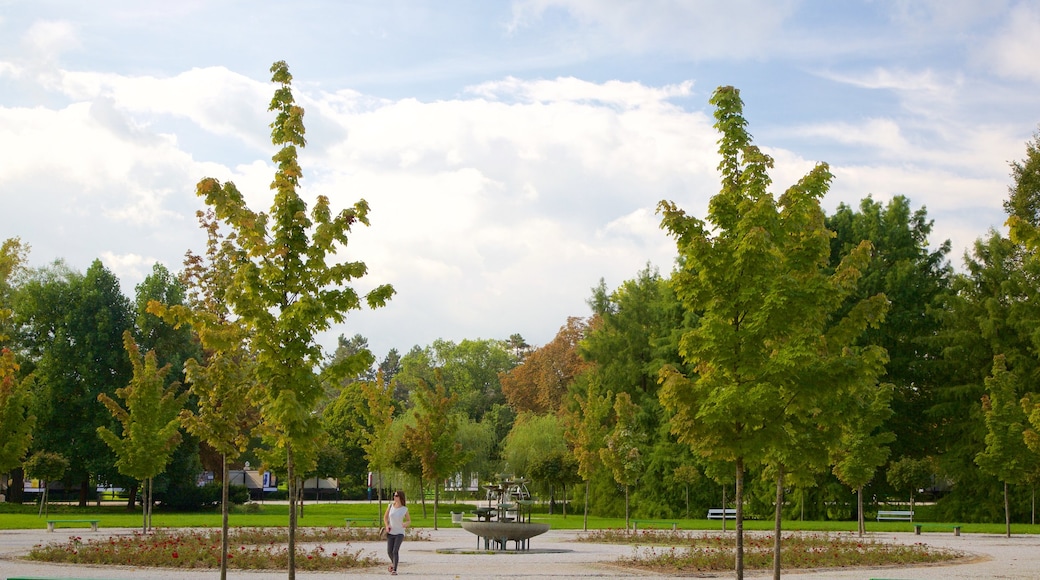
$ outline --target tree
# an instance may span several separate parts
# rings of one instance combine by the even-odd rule
[[[890,463],[886,474],[889,484],[894,488],[902,490],[909,490],[911,512],[915,507],[915,495],[917,490],[929,486],[935,473],[934,464],[931,458],[917,459],[909,457],[905,457]]]
[[[1016,392],[1016,375],[1006,368],[1006,362],[1003,356],[998,355],[994,359],[992,375],[985,380],[987,394],[982,397],[982,407],[986,430],[985,449],[977,454],[975,460],[981,470],[998,478],[1003,483],[1005,521],[1007,538],[1011,536],[1011,513],[1007,486],[1024,482],[1029,474],[1035,473],[1040,465],[1040,457],[1027,446],[1024,434],[1026,429],[1027,418]]]
[[[4,347],[0,351],[0,474],[5,474],[3,483],[6,483],[6,473],[19,466],[31,443],[36,417],[29,414],[30,401],[29,380],[20,380],[18,376],[19,366],[15,360],[13,352]]]
[[[896,435],[891,449],[895,456],[923,457],[936,455],[938,439],[931,435],[938,425],[928,412],[936,403],[936,394],[943,382],[941,344],[934,339],[942,325],[941,311],[949,293],[953,272],[949,262],[950,243],[947,239],[935,248],[928,246],[933,226],[924,207],[912,211],[908,198],[896,195],[884,204],[869,197],[862,199],[857,212],[843,203],[826,221],[827,227],[835,232],[831,245],[830,266],[837,267],[842,258],[864,241],[871,242],[873,258],[864,270],[856,290],[848,299],[849,307],[862,299],[882,293],[890,300],[890,306],[883,322],[863,334],[862,343],[881,346],[889,353],[884,380],[894,385],[892,404],[893,413],[884,427]]]
[[[502,393],[512,408],[518,412],[546,413],[559,411],[570,384],[589,365],[579,354],[578,345],[584,336],[587,324],[583,318],[569,317],[566,323],[548,344],[527,354],[522,363],[510,370],[500,375]]]
[[[858,534],[862,537],[865,533],[863,498],[863,487],[873,479],[876,469],[887,460],[889,453],[887,445],[895,438],[892,433],[880,430],[881,425],[890,415],[891,384],[885,384],[872,391],[864,389],[854,401],[855,405],[842,414],[843,425],[840,432],[840,436],[833,448],[832,459],[834,463],[833,473],[843,482],[857,493],[857,508]]]
[[[187,252],[182,280],[185,290],[182,304],[177,295],[164,298],[178,300],[169,304],[156,299],[148,301],[147,311],[161,318],[176,328],[185,327],[193,330],[203,349],[202,356],[189,358],[184,363],[185,381],[194,400],[194,408],[183,409],[180,414],[181,423],[187,432],[197,437],[220,455],[221,507],[222,512],[220,578],[225,580],[227,576],[229,520],[229,490],[228,465],[245,451],[249,442],[249,435],[259,420],[254,402],[254,357],[248,347],[249,330],[240,320],[232,318],[225,297],[238,261],[243,259],[239,251],[223,235],[212,211],[200,212],[196,214],[201,226],[207,233],[207,245],[204,255]]]
[[[122,425],[122,437],[103,425],[97,428],[98,435],[117,455],[116,467],[121,473],[141,481],[144,485],[143,532],[149,531],[152,503],[151,480],[165,469],[171,454],[181,439],[179,417],[187,396],[187,391],[179,393],[180,384],[176,382],[168,385],[164,381],[171,368],[169,364],[158,368],[155,351],[150,351],[142,357],[138,346],[128,330],[124,335],[124,346],[133,366],[133,377],[127,386],[117,389],[116,394],[125,402],[126,408],[104,393],[98,394],[98,399]]]
[[[114,395],[116,389],[130,383],[131,367],[122,345],[122,334],[133,327],[129,300],[120,292],[117,278],[96,259],[84,275],[73,272],[62,263],[31,273],[27,281],[19,286],[15,301],[15,315],[23,330],[21,335],[27,356],[36,364],[33,414],[38,418],[32,449],[59,453],[69,461],[68,478],[79,483],[79,503],[84,506],[93,481],[109,482],[122,477],[114,467],[116,461],[112,450],[99,439],[96,430],[99,426],[115,427],[113,418],[98,400],[99,394]]]
[[[598,387],[589,385],[589,381],[595,381],[596,377],[590,373],[585,373],[579,377],[570,394],[569,403],[563,416],[564,426],[564,436],[578,463],[578,474],[585,482],[583,529],[588,530],[589,497],[592,478],[602,466],[600,451],[605,446],[606,429],[605,422],[610,410],[609,395],[599,393]]]
[[[9,330],[13,314],[11,307],[11,276],[21,268],[28,250],[16,237],[5,241],[0,247],[0,474],[5,478],[0,483],[6,484],[6,473],[19,466],[31,443],[36,416],[29,414],[31,381],[19,375],[20,367],[12,350],[8,348]]]
[[[639,431],[635,422],[635,416],[638,410],[628,393],[620,393],[615,397],[614,408],[615,424],[604,440],[604,447],[600,449],[600,456],[605,466],[610,469],[616,482],[625,488],[625,516],[626,530],[629,529],[630,514],[629,495],[630,487],[637,484],[643,472],[644,461],[641,446],[645,440],[645,434]]]
[[[502,455],[509,472],[519,477],[530,477],[535,464],[542,459],[567,450],[562,422],[553,414],[538,415],[527,413],[519,416],[504,441]]]
[[[712,95],[721,160],[722,190],[710,200],[706,222],[688,215],[671,202],[661,201],[662,226],[676,239],[680,262],[671,282],[692,325],[679,341],[679,353],[690,369],[665,366],[660,372],[662,404],[676,413],[671,422],[671,432],[704,458],[734,463],[736,483],[736,574],[743,579],[743,513],[744,475],[748,466],[766,462],[770,451],[788,445],[782,436],[786,416],[817,416],[836,410],[819,404],[838,400],[843,385],[832,385],[821,394],[818,381],[806,381],[806,368],[818,367],[821,353],[834,364],[850,359],[858,372],[844,379],[860,381],[877,365],[856,361],[861,351],[848,348],[865,326],[878,322],[887,303],[881,295],[856,304],[846,316],[834,321],[869,258],[869,244],[861,244],[832,271],[828,267],[830,231],[825,228],[820,202],[832,178],[826,164],[819,164],[777,200],[768,191],[773,160],[753,144],[742,114],[743,104],[736,89],[722,86]],[[834,368],[827,376],[843,378]]]
[[[405,430],[404,445],[414,455],[419,458],[422,468],[422,477],[434,485],[434,529],[437,529],[437,513],[439,501],[440,481],[453,473],[467,458],[461,446],[456,440],[458,420],[453,413],[457,400],[455,395],[449,395],[443,382],[439,381],[434,385],[423,384],[421,388],[413,393],[415,405],[415,424],[406,426]],[[425,518],[425,493],[423,493],[423,505]]]
[[[284,452],[290,500],[288,543],[288,579],[295,579],[295,539],[297,523],[296,491],[298,472],[306,473],[316,458],[321,424],[314,412],[323,394],[315,369],[323,362],[322,349],[315,337],[335,323],[342,323],[347,312],[361,308],[362,297],[346,284],[367,274],[367,267],[360,261],[329,264],[327,259],[348,242],[348,234],[356,223],[368,225],[369,206],[363,199],[333,217],[328,197],[320,196],[308,215],[307,204],[297,192],[302,172],[297,160],[298,148],[305,146],[303,108],[295,104],[291,88],[292,77],[284,60],[271,65],[272,82],[279,84],[268,110],[276,113],[271,132],[272,142],[282,148],[272,157],[277,165],[272,188],[275,192],[270,214],[253,212],[233,183],[207,178],[198,183],[197,192],[213,210],[215,217],[230,228],[243,260],[238,263],[225,296],[234,314],[249,328],[256,355],[256,380],[263,388],[259,399],[263,432],[272,446]],[[380,285],[363,297],[371,309],[384,305],[394,292],[390,285]]]
[[[69,466],[69,461],[59,454],[50,452],[36,452],[25,461],[24,468],[27,476],[41,481],[42,494],[40,500],[39,515],[47,515],[49,482],[60,480],[64,475]]]
[[[1024,382],[1040,374],[1040,363],[1036,351],[1040,321],[1040,269],[1038,219],[1035,208],[1040,206],[1040,153],[1037,148],[1040,134],[1035,134],[1028,147],[1025,161],[1012,163],[1012,184],[1004,206],[1008,214],[1009,236],[1005,236],[994,230],[976,241],[970,254],[966,254],[964,272],[953,278],[953,293],[944,305],[944,324],[939,338],[943,347],[943,362],[948,376],[930,413],[937,427],[935,440],[947,444],[937,455],[940,470],[955,485],[937,504],[940,517],[965,521],[987,521],[1005,509],[996,499],[999,481],[989,473],[979,469],[975,459],[985,448],[987,431],[980,400],[986,393],[986,382],[996,356],[1003,356],[1006,367]]]
[[[386,383],[382,374],[378,372],[376,382],[362,382],[360,386],[364,401],[361,411],[362,420],[357,427],[357,434],[370,468],[376,471],[379,477],[377,484],[378,509],[377,518],[382,516],[382,472],[393,465],[394,451],[392,434],[395,407],[393,403],[392,390]]]

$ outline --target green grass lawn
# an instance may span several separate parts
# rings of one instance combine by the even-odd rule
[[[127,512],[124,506],[100,506],[50,505],[46,516],[37,516],[37,506],[0,503],[0,529],[46,529],[46,519],[99,519],[101,528],[133,528],[142,526],[141,511]],[[382,518],[377,502],[367,503],[340,503],[304,504],[300,525],[310,527],[345,526],[345,518],[378,520]],[[285,527],[288,522],[288,505],[271,503],[235,507],[228,520],[233,527]],[[173,513],[155,512],[152,519],[153,527],[162,528],[220,527],[220,512],[216,512]],[[855,532],[857,523],[850,521],[808,521],[787,520],[782,523],[785,531]],[[559,514],[550,515],[536,511],[532,520],[550,524],[553,529],[582,529],[584,520],[581,513],[569,513],[566,518]],[[437,527],[452,527],[450,511],[463,511],[470,517],[475,504],[441,504],[438,508]],[[414,527],[434,528],[432,501],[428,503],[425,518],[421,503],[409,502]],[[867,532],[913,532],[913,524],[909,522],[885,522],[867,521]],[[722,530],[722,522],[718,520],[692,519],[669,520],[678,522],[678,528],[686,530]],[[1003,523],[963,524],[962,533],[1004,534],[1005,529]],[[589,529],[625,528],[624,518],[588,517]],[[773,520],[745,520],[745,530],[772,530]],[[1040,534],[1040,525],[1012,524],[1012,534]],[[926,533],[953,533],[947,530],[926,528]],[[671,523],[662,523],[653,527],[671,529]],[[727,530],[734,530],[733,520],[726,523]],[[640,523],[640,530],[649,526]],[[58,530],[75,529],[59,527]]]

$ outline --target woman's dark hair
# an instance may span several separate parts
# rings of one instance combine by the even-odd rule
[[[407,504],[406,499],[405,492],[402,490],[398,490],[394,492],[394,497],[399,497],[401,505],[404,506]]]

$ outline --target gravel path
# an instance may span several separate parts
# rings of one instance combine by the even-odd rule
[[[399,575],[430,579],[535,578],[611,578],[661,575],[623,569],[612,564],[621,556],[633,554],[633,547],[574,542],[577,531],[553,530],[532,540],[530,552],[476,553],[476,538],[458,527],[435,531],[427,529],[431,542],[409,541],[402,548]],[[918,536],[907,533],[872,533],[870,537],[882,541],[920,543],[963,551],[967,557],[953,564],[907,568],[901,567],[785,572],[783,578],[809,580],[881,578],[907,580],[1005,579],[1040,579],[1040,536],[1024,535],[1008,538],[999,535],[977,534],[928,533]],[[219,578],[219,572],[149,568],[76,566],[30,562],[20,558],[34,545],[65,541],[72,534],[86,539],[133,533],[133,530],[72,530],[60,529],[52,534],[42,530],[0,530],[0,580],[15,577],[163,580],[182,580],[186,578]],[[248,572],[231,570],[228,579],[253,580],[271,580],[287,578],[286,572]],[[351,578],[372,578],[389,576],[385,566],[348,572]],[[385,560],[385,547],[380,543],[352,543],[354,549],[362,548]],[[341,578],[344,572],[298,572],[300,579]],[[729,572],[697,576],[704,577],[732,578],[733,574]],[[766,572],[747,572],[749,578],[772,577]],[[327,549],[334,549],[336,544],[326,544]]]

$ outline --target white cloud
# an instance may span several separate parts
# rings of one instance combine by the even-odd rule
[[[600,50],[673,53],[696,60],[715,58],[738,58],[764,55],[777,36],[781,35],[784,24],[794,13],[799,2],[795,0],[778,0],[767,2],[752,0],[731,0],[727,2],[684,2],[680,0],[647,0],[639,3],[623,0],[514,0],[511,30],[517,32],[538,22],[550,9],[563,9],[588,32],[599,39],[594,42]]]
[[[1011,78],[1040,82],[1040,29],[1040,2],[1019,2],[1007,16],[1005,25],[995,33],[987,47],[982,51],[979,65],[988,67],[998,74]]]
[[[22,41],[28,54],[38,62],[49,63],[56,61],[62,53],[80,46],[80,41],[77,35],[76,28],[72,23],[65,21],[37,21],[31,25],[22,37]]]

